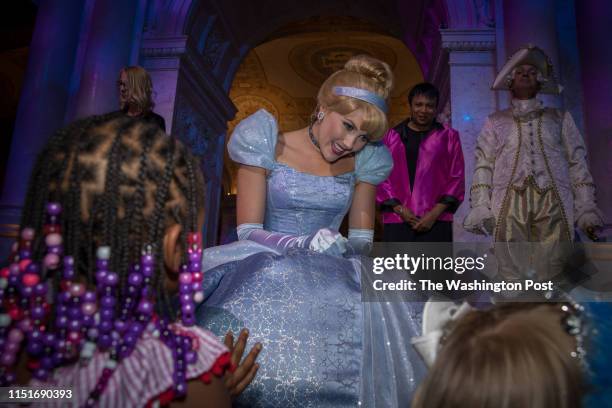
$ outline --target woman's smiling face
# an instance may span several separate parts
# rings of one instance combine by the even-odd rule
[[[319,148],[324,159],[328,162],[332,163],[343,157],[359,151],[370,141],[367,132],[360,130],[364,120],[364,112],[360,109],[357,110],[345,115],[332,111],[325,111],[325,116],[319,124],[315,138],[318,142]]]

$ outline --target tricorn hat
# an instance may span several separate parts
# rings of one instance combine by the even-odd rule
[[[546,93],[557,94],[561,92],[562,88],[558,83],[554,75],[552,62],[549,57],[545,54],[543,50],[536,46],[528,44],[517,51],[513,54],[499,72],[492,86],[492,90],[509,90],[509,83],[508,78],[512,73],[513,69],[522,65],[531,65],[537,68],[540,72],[545,81],[541,82],[541,86],[540,93]]]

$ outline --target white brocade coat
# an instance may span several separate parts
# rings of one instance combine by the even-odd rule
[[[493,113],[486,120],[477,141],[475,169],[471,191],[471,210],[464,222],[465,228],[473,232],[479,232],[485,219],[494,217],[497,221],[509,188],[522,188],[530,175],[535,180],[538,190],[545,191],[551,189],[556,190],[562,205],[569,231],[573,231],[574,221],[580,228],[603,225],[603,221],[595,199],[595,186],[587,165],[586,150],[583,139],[570,113],[558,109],[542,107],[541,102],[536,99],[528,100],[513,100],[511,108]]]

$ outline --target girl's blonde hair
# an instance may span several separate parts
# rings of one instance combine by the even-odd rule
[[[419,388],[413,401],[412,408],[461,408],[465,407],[494,408],[528,407],[533,408],[561,408],[580,407],[584,390],[582,370],[578,360],[570,355],[576,347],[575,341],[562,327],[563,315],[559,304],[517,304],[496,307],[487,311],[473,311],[461,318],[451,330],[426,378]]]
[[[393,85],[393,74],[387,63],[366,55],[359,55],[352,58],[345,64],[344,68],[331,75],[323,84],[318,92],[317,99],[319,108],[324,107],[338,113],[345,115],[361,108],[365,115],[361,129],[367,132],[372,140],[378,140],[383,136],[388,127],[388,121],[385,113],[370,103],[348,96],[337,96],[332,89],[337,86],[348,86],[367,90],[377,94],[386,100],[388,99]]]
[[[122,68],[121,72],[125,72],[127,77],[128,101],[127,103],[133,106],[138,110],[144,112],[150,111],[154,108],[154,103],[152,99],[152,81],[147,71],[143,68],[139,66],[130,66]],[[125,105],[120,108],[125,108]]]

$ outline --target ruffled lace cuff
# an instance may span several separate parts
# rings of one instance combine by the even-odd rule
[[[604,223],[603,222],[603,217],[599,209],[595,208],[590,211],[585,212],[578,216],[576,223],[579,228],[584,231],[589,227],[602,227]]]
[[[473,233],[483,235],[492,234],[491,226],[495,224],[495,218],[490,208],[483,206],[478,206],[471,209],[467,216],[464,220],[463,225],[466,230]]]
[[[603,216],[596,203],[595,192],[595,184],[588,182],[590,183],[577,183],[573,185],[574,197],[574,208],[576,223],[580,229],[584,230],[588,227],[598,227],[603,226]]]

